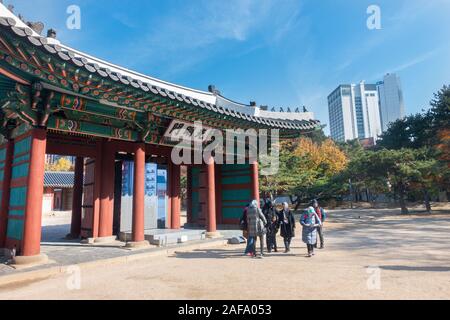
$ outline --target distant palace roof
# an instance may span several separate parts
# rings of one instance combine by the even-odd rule
[[[74,172],[59,172],[47,171],[46,173],[45,171],[44,182],[44,187],[61,188],[73,188],[74,184]]]
[[[215,91],[209,92],[192,89],[167,82],[115,65],[66,46],[52,36],[44,37],[32,29],[23,21],[0,3],[0,29],[2,34],[8,31],[8,37],[0,37],[0,61],[4,60],[24,73],[24,79],[31,75],[42,83],[44,88],[60,93],[64,97],[69,94],[99,102],[104,105],[126,109],[131,112],[142,113],[146,110],[162,116],[180,118],[184,120],[200,120],[224,128],[271,128],[280,129],[288,137],[320,128],[320,122],[313,119],[313,112],[274,112],[257,106],[238,103],[224,97]],[[10,57],[8,53],[15,51],[16,55]],[[20,43],[13,39],[21,39]],[[129,119],[124,116],[124,121]]]

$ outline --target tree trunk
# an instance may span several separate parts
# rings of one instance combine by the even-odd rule
[[[427,213],[431,213],[432,210],[430,202],[430,198],[428,190],[424,189],[424,199]]]
[[[409,211],[407,207],[406,208],[405,193],[404,187],[401,183],[399,186],[399,202],[401,209],[401,214],[409,214]]]

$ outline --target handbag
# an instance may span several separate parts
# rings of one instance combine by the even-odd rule
[[[261,234],[266,234],[267,230],[262,219],[258,218],[257,229],[258,234],[263,235]]]

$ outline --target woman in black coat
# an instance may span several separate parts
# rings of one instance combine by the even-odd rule
[[[281,235],[284,239],[285,249],[285,253],[291,252],[290,251],[290,246],[292,238],[295,237],[295,219],[293,214],[289,208],[289,206],[286,202],[282,204],[284,205],[282,210],[278,212],[278,216],[279,224],[281,232]]]
[[[273,251],[278,252],[276,240],[276,236],[278,232],[279,225],[277,212],[271,200],[269,200],[264,207],[263,212],[264,216],[266,217],[267,223],[266,227],[267,231],[266,239],[268,252],[271,253],[272,249]]]

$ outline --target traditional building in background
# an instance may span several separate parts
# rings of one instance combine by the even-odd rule
[[[26,24],[0,3],[0,130],[0,248],[16,249],[15,263],[35,262],[40,258],[45,259],[40,253],[41,226],[46,154],[75,157],[71,234],[72,239],[82,237],[94,242],[117,237],[123,227],[130,231],[126,239],[129,246],[146,245],[146,224],[161,229],[180,229],[181,191],[180,184],[181,166],[173,162],[171,154],[175,144],[165,139],[166,130],[175,123],[193,123],[199,121],[207,126],[224,132],[228,129],[279,130],[280,139],[290,139],[321,128],[311,113],[267,112],[253,103],[249,105],[237,103],[223,97],[216,90],[207,92],[184,87],[153,78],[104,61],[71,48],[59,42],[51,29],[44,38],[34,24]],[[237,225],[244,206],[253,199],[259,200],[259,176],[258,161],[247,159],[246,164],[219,164],[211,156],[195,165],[187,164],[188,180],[188,223],[204,228],[209,237],[217,236],[217,225],[231,223]],[[145,210],[149,206],[158,206],[157,213]],[[257,147],[245,141],[246,149]],[[126,196],[130,203],[120,203]]]
[[[331,137],[336,141],[344,141],[356,139],[377,138],[381,133],[381,126],[379,110],[379,101],[377,87],[373,84],[365,84],[365,81],[358,84],[341,85],[328,96],[328,101],[330,124]]]
[[[377,83],[378,94],[380,101],[379,101],[382,130],[385,131],[388,129],[390,123],[394,122],[399,119],[405,118],[405,109],[403,93],[401,82],[399,77],[395,74],[386,74],[383,81]]]
[[[43,204],[42,209],[43,213],[47,213],[55,211],[68,211],[72,210],[73,195],[74,179],[74,172],[45,172],[44,181],[44,189]]]

